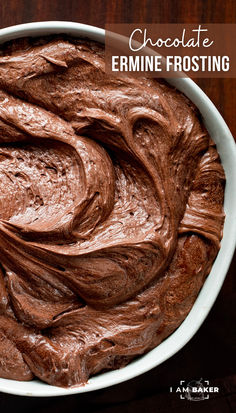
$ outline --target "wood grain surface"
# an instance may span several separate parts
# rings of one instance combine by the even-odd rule
[[[206,321],[191,341],[178,353],[166,362],[149,372],[139,377],[114,387],[89,394],[70,396],[62,398],[54,398],[34,399],[0,394],[0,412],[13,411],[17,413],[26,412],[60,413],[69,412],[93,412],[112,413],[167,412],[171,409],[176,412],[194,412],[221,413],[236,412],[236,377],[235,370],[236,336],[235,331],[236,319],[235,308],[236,296],[235,285],[236,259],[234,258],[220,294]],[[106,23],[236,23],[236,0],[112,0],[108,1],[102,0],[0,0],[0,27],[35,21],[58,20],[74,21],[93,25],[104,28]],[[227,123],[236,138],[236,118],[235,114],[236,100],[236,79],[194,79],[215,104]],[[180,380],[192,380],[201,378],[209,380],[212,386],[219,386],[221,392],[212,396],[208,400],[196,402],[181,400],[177,394],[170,394],[169,387],[177,385]]]

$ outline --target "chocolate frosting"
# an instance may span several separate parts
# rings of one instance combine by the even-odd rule
[[[2,47],[0,59],[0,348],[0,377],[29,381],[34,375],[47,383],[65,387],[85,383],[90,376],[103,370],[122,367],[135,357],[153,348],[178,327],[190,310],[219,250],[224,218],[223,208],[224,173],[215,147],[201,121],[197,109],[186,97],[164,82],[153,79],[109,76],[105,73],[103,46],[94,42],[60,37],[16,40]]]

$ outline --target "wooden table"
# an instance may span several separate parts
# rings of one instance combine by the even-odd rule
[[[236,321],[235,306],[236,298],[234,277],[236,268],[236,259],[234,258],[221,292],[206,321],[191,341],[177,354],[161,365],[140,377],[114,387],[89,394],[71,396],[64,398],[56,398],[34,399],[0,394],[0,412],[13,409],[18,413],[28,411],[57,413],[73,411],[119,413],[142,412],[149,413],[174,411],[179,412],[189,411],[194,412],[221,413],[236,412],[236,378],[234,365],[236,349],[235,342],[235,329]],[[1,28],[11,25],[35,21],[50,20],[63,20],[74,21],[93,25],[104,28],[106,23],[236,23],[236,0],[116,0],[0,0],[0,24]],[[234,136],[236,136],[236,118],[235,114],[236,100],[236,79],[200,79],[195,80],[215,104],[225,119]],[[188,381],[201,378],[209,380],[212,386],[219,386],[220,390],[219,394],[212,395],[209,400],[198,402],[182,400],[175,394],[169,393],[169,387],[177,385],[181,379]]]

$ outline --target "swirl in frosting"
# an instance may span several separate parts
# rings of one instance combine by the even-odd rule
[[[224,173],[216,149],[200,119],[197,109],[186,97],[164,82],[153,79],[109,76],[105,73],[103,46],[91,41],[61,37],[22,39],[3,46],[0,58],[0,359],[0,376],[18,380],[30,380],[35,376],[48,383],[65,387],[85,383],[91,375],[103,370],[122,367],[135,357],[153,348],[178,327],[190,310],[218,252],[224,219],[223,207]]]

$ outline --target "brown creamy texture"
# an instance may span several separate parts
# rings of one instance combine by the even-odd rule
[[[186,97],[163,82],[152,79],[111,77],[105,74],[103,46],[89,41],[71,39],[61,37],[17,40],[3,46],[0,58],[0,356],[0,377],[29,381],[35,376],[51,384],[65,387],[85,383],[90,376],[102,370],[122,367],[135,357],[153,348],[178,327],[190,310],[219,250],[224,218],[223,208],[224,173],[216,150],[199,118],[196,108]]]

